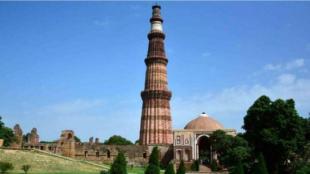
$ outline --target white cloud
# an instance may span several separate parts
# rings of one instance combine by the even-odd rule
[[[282,67],[282,65],[281,64],[268,64],[264,66],[265,71],[266,70],[270,70],[272,71],[276,70],[280,70]]]
[[[304,66],[304,59],[299,58],[301,59],[296,59],[292,61],[287,63],[285,67],[288,71],[289,70],[299,68]]]
[[[289,62],[281,64],[282,63],[278,64],[268,64],[264,66],[264,70],[275,71],[279,71],[294,70],[300,68],[301,68],[305,65],[304,60],[303,58],[298,58],[300,59],[295,59]]]
[[[226,128],[234,128],[240,131],[243,124],[243,118],[246,114],[247,109],[251,106],[256,99],[262,95],[267,95],[273,100],[280,98],[285,99],[294,98],[298,112],[303,116],[307,116],[307,114],[310,110],[310,79],[297,78],[294,74],[280,74],[271,85],[266,85],[258,84],[251,86],[237,86],[224,89],[214,93],[198,94],[194,96],[179,98],[174,99],[172,104],[174,123],[174,128],[180,128],[184,127],[186,123],[202,112],[206,112],[214,118],[223,123]]]
[[[296,79],[295,75],[291,74],[281,74],[278,78],[279,83],[282,84],[290,84],[294,83],[295,79]]]

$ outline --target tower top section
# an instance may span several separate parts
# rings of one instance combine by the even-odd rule
[[[163,25],[162,27],[163,20],[161,16],[160,9],[161,11],[161,6],[159,5],[153,5],[152,8],[153,12],[152,10],[152,17],[150,18],[151,28],[151,32],[157,31],[162,32],[163,32]]]

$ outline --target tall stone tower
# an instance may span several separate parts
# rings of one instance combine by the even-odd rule
[[[148,35],[149,43],[147,57],[145,60],[146,67],[147,66],[144,91],[141,92],[141,95],[143,102],[141,121],[140,134],[140,145],[163,145],[172,144],[172,136],[171,119],[170,106],[169,102],[172,94],[168,89],[167,76],[167,67],[168,60],[165,53],[164,44],[165,35],[162,26],[163,20],[160,13],[161,8],[159,5],[155,5],[151,8],[153,9],[152,16],[150,20],[151,26],[151,30]]]

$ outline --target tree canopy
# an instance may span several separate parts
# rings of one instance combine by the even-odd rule
[[[0,117],[0,139],[3,139],[4,141],[3,145],[5,146],[9,146],[11,143],[15,141],[15,137],[12,129],[8,127],[5,127],[5,126],[4,122],[1,121],[2,119],[1,115]]]
[[[254,149],[254,153],[258,154],[261,152],[265,158],[269,173],[277,174],[280,173],[294,173],[290,165],[294,164],[296,157],[301,155],[300,153],[302,152],[306,143],[307,121],[299,116],[295,108],[295,103],[293,99],[286,100],[278,99],[272,102],[268,96],[260,96],[248,110],[246,115],[244,118],[244,123],[243,127],[245,131],[244,137]]]
[[[109,145],[129,145],[134,144],[129,140],[128,140],[125,138],[118,135],[114,135],[112,136],[107,140],[104,142],[104,144]]]
[[[219,156],[218,156],[220,164],[224,166],[226,168],[232,168],[239,164],[241,162],[246,164],[250,162],[249,161],[251,151],[246,140],[239,135],[234,137],[230,135],[227,135],[224,131],[220,130],[217,130],[211,134],[210,139],[213,150],[217,152]]]

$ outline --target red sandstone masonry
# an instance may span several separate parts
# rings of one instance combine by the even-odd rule
[[[147,66],[144,91],[141,92],[141,96],[143,101],[141,121],[140,134],[140,145],[156,145],[160,144],[163,145],[167,145],[172,144],[172,131],[171,120],[170,103],[171,93],[168,89],[167,72],[167,67],[168,60],[165,53],[164,44],[165,35],[160,29],[163,21],[160,15],[160,6],[155,5],[153,8],[152,19],[151,17],[150,21],[152,25],[152,29],[148,35],[149,43],[147,57],[144,62]],[[153,24],[155,28],[159,26],[157,29],[153,29]]]

